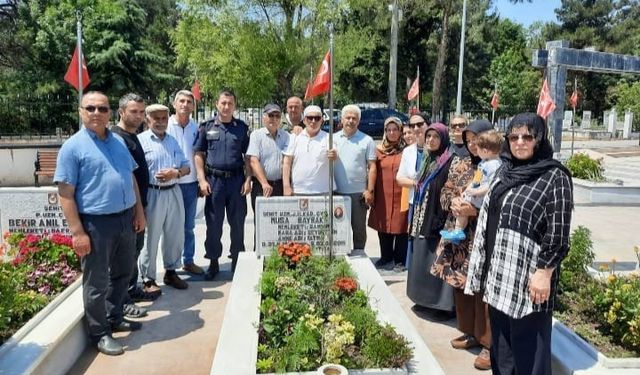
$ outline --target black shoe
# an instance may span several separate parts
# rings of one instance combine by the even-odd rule
[[[124,353],[124,347],[109,335],[104,335],[106,336],[102,336],[96,346],[98,351],[106,355],[112,355],[110,356],[120,355]]]
[[[219,272],[219,264],[218,259],[210,260],[210,264],[208,269],[204,277],[205,280],[210,281],[214,279],[215,277]]]
[[[165,285],[171,286],[177,289],[183,290],[188,288],[188,283],[183,280],[176,274],[175,270],[167,270],[166,272],[163,280]]]
[[[128,332],[140,330],[142,326],[142,324],[138,322],[130,321],[123,319],[120,323],[111,325],[112,332]]]
[[[232,273],[235,273],[236,268],[237,264],[237,256],[233,258],[232,257],[231,269]]]
[[[374,263],[375,267],[379,269],[383,269],[389,266],[391,262],[391,261],[381,258]]]
[[[143,290],[143,288],[137,287],[135,289],[131,290],[128,294],[132,302],[148,302],[156,300],[160,295],[160,293],[148,293]]]

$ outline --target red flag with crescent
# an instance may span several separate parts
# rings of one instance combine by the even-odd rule
[[[570,103],[571,107],[575,110],[578,104],[578,99],[579,99],[577,90],[574,90],[570,98]]]
[[[555,110],[556,106],[552,98],[551,99],[550,91],[548,85],[546,77],[545,79],[540,93],[539,102],[537,108],[537,114],[546,119],[550,113],[551,113]]]
[[[314,81],[308,89],[305,95],[305,100],[310,99],[316,96],[324,94],[330,90],[331,74],[331,57],[329,52],[327,52],[324,58]]]
[[[491,101],[491,105],[494,110],[498,110],[497,109],[499,105],[499,96],[497,92],[498,91],[494,91]]]
[[[78,57],[78,47],[76,46],[69,66],[64,77],[64,80],[74,87],[78,92],[80,88],[78,73],[78,67],[79,61],[82,61],[82,89],[86,88],[90,84],[90,79],[84,56],[80,60]]]
[[[197,80],[196,79],[191,89],[191,91],[196,101],[200,101],[201,99],[201,95],[199,81]]]
[[[409,90],[407,95],[407,99],[410,101],[417,97],[419,93],[419,78],[416,78],[413,83]]]

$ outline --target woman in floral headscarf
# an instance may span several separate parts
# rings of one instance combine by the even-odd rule
[[[449,167],[452,155],[449,150],[450,141],[447,127],[441,123],[434,123],[427,127],[425,145],[425,156],[422,163],[416,186],[413,206],[414,210],[410,227],[410,234],[413,238],[414,243],[412,255],[408,271],[407,286],[407,295],[416,305],[414,309],[422,310],[429,309],[436,310],[434,317],[443,319],[450,318],[454,309],[453,294],[453,288],[441,279],[430,274],[429,270],[435,259],[435,251],[440,238],[439,231],[443,228],[447,215],[440,203],[440,193],[447,179]]]
[[[382,143],[376,147],[376,178],[374,202],[369,217],[368,226],[378,231],[381,253],[381,257],[376,263],[376,267],[384,267],[388,264],[403,269],[405,264],[408,236],[406,232],[407,224],[407,212],[400,209],[401,203],[402,187],[397,183],[395,178],[399,168],[405,143],[403,139],[402,122],[398,117],[389,117],[384,124],[384,133]]]

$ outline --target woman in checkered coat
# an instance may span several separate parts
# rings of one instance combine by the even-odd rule
[[[483,299],[489,306],[489,313],[492,336],[491,363],[494,374],[551,374],[551,356],[550,349],[552,314],[561,262],[568,253],[571,212],[573,205],[571,174],[560,162],[553,159],[553,149],[547,137],[547,129],[543,119],[534,113],[524,113],[515,116],[510,123],[506,133],[507,142],[503,145],[502,157],[504,162],[495,179],[480,211],[465,288],[467,294],[484,293]]]

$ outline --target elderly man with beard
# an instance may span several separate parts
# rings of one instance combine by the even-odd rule
[[[169,110],[165,105],[153,104],[146,108],[147,121],[149,129],[139,135],[140,142],[143,148],[149,169],[149,185],[147,213],[147,247],[142,251],[139,261],[139,268],[146,288],[157,288],[156,280],[156,260],[159,243],[162,236],[162,252],[165,271],[164,284],[179,289],[186,289],[189,285],[177,275],[176,271],[181,265],[181,257],[184,240],[184,231],[175,228],[184,228],[184,207],[182,195],[178,182],[181,177],[189,174],[189,162],[185,157],[176,139],[166,132],[168,124]]]

